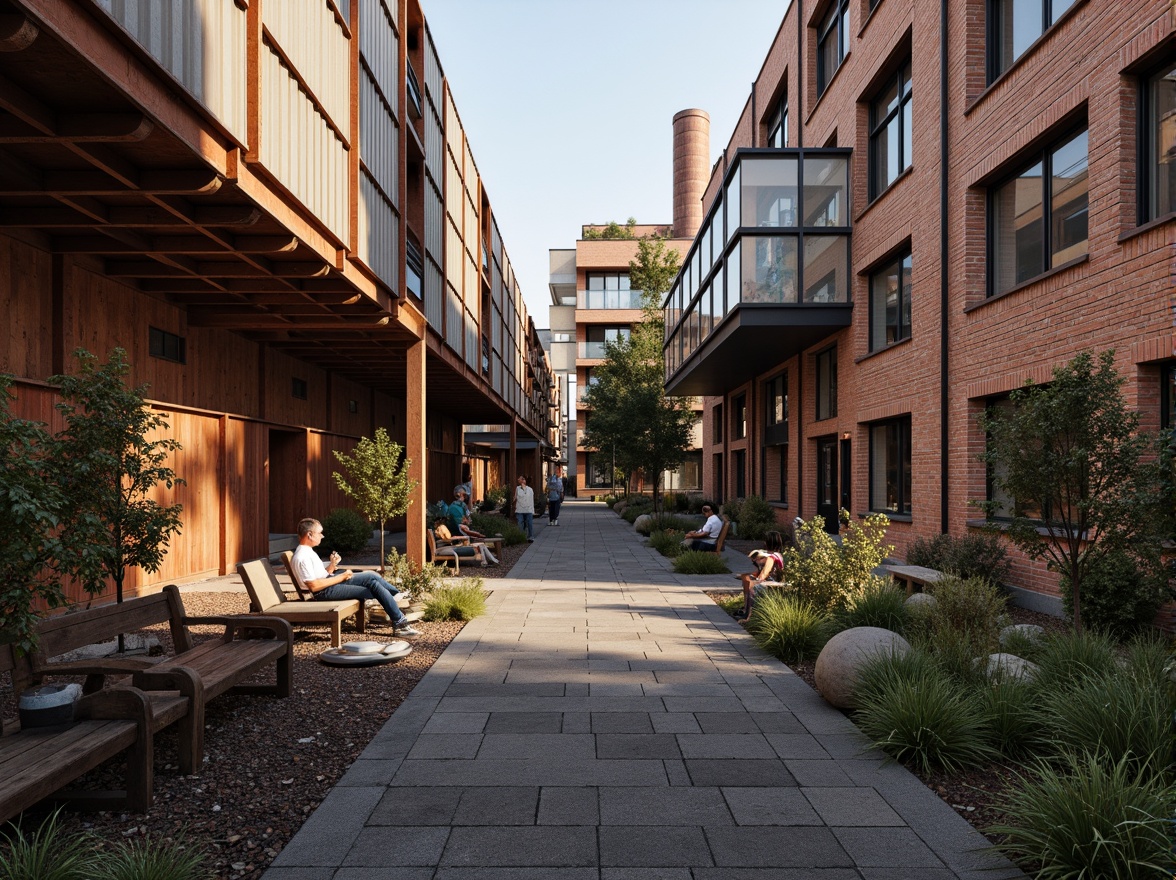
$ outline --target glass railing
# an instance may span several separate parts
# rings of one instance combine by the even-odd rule
[[[578,357],[585,359],[603,359],[607,357],[605,345],[606,347],[606,342],[580,342],[578,345]]]
[[[577,294],[577,308],[584,309],[604,310],[611,309],[643,309],[643,292],[635,290],[579,290]]]

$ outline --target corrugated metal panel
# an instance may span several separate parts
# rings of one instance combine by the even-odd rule
[[[341,240],[345,240],[347,230],[348,170],[347,150],[272,50],[264,46],[261,56],[262,97],[260,158],[265,167]]]
[[[443,106],[443,75],[434,44],[430,33],[426,28],[425,39],[425,84],[426,94],[438,110]]]
[[[477,326],[472,316],[466,311],[465,316],[465,361],[474,370],[480,373],[480,354],[481,348],[478,337]]]
[[[445,333],[445,342],[460,355],[462,353],[463,323],[461,303],[458,294],[452,288],[446,285]]]
[[[424,300],[425,314],[429,323],[439,334],[443,327],[443,299],[442,288],[443,284],[440,270],[436,264],[430,260],[426,260],[424,284]]]
[[[388,3],[383,0],[360,0],[359,7],[360,28],[359,33],[362,62],[367,66],[376,85],[395,114],[397,110],[398,90],[397,66],[398,62],[398,42],[394,26],[396,2]]]
[[[397,257],[398,251],[398,218],[392,206],[384,197],[366,172],[360,172],[360,198],[358,210],[358,228],[357,255],[392,290],[399,295]]]
[[[446,174],[444,190],[446,210],[450,218],[460,230],[463,223],[463,203],[464,199],[463,188],[458,167],[454,161],[451,153],[447,150]]]
[[[443,255],[444,218],[440,195],[432,185],[425,185],[425,246],[427,253],[440,265]]]
[[[261,7],[263,24],[337,128],[346,135],[350,131],[349,70],[349,41],[328,5],[322,0],[282,0],[278,3],[263,3]]]
[[[96,0],[97,5],[116,22],[242,143],[246,143],[248,122],[246,82],[247,54],[246,46],[247,14],[231,0],[172,0],[162,3],[139,0]]]
[[[462,267],[462,260],[464,249],[461,243],[460,234],[452,222],[446,221],[445,256],[445,277],[448,284],[460,295],[463,286]]]
[[[463,145],[463,177],[468,188],[476,195],[479,193],[478,184],[478,176],[477,171],[469,145],[467,137]]]
[[[394,205],[398,205],[398,131],[395,118],[377,90],[366,70],[360,69],[360,141],[359,146],[361,160],[377,184]]]
[[[463,228],[463,236],[468,249],[475,254],[479,253],[480,239],[480,229],[478,212],[475,201],[472,197],[470,190],[466,189],[464,193],[465,199],[465,214]]]
[[[446,143],[453,152],[460,168],[463,164],[464,135],[450,91],[446,89],[445,93],[444,114],[444,122]]]
[[[443,166],[445,159],[445,151],[442,131],[439,117],[431,108],[424,111],[425,129],[425,154],[427,170],[438,184],[443,180]]]
[[[464,297],[467,307],[476,314],[479,307],[480,298],[479,294],[480,290],[479,280],[476,265],[471,255],[463,248],[464,264]]]
[[[491,347],[496,352],[501,350],[502,336],[502,320],[501,311],[497,308],[492,308],[491,327],[490,329]]]
[[[503,259],[502,238],[496,221],[492,217],[491,226],[491,242],[494,261],[498,266],[501,266]]]

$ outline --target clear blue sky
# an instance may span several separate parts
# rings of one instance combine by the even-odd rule
[[[789,4],[787,0],[422,0],[422,7],[531,317],[539,328],[549,327],[548,249],[574,247],[581,225],[635,217],[641,224],[672,222],[672,117],[680,109],[701,108],[711,116],[711,160],[722,153]]]

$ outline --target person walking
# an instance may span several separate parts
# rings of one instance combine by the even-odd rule
[[[548,480],[547,488],[548,492],[548,509],[549,525],[554,526],[559,526],[558,520],[561,504],[564,497],[563,481],[557,472],[552,472]]]
[[[533,520],[535,509],[535,499],[533,489],[527,485],[527,477],[520,475],[517,480],[515,499],[515,510],[516,518],[519,528],[524,530],[527,534],[528,543],[532,543],[534,539],[533,532]]]

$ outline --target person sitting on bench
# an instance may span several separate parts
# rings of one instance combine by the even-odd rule
[[[752,550],[748,555],[757,567],[754,572],[739,575],[742,585],[744,604],[741,614],[736,617],[740,620],[747,620],[750,616],[755,596],[759,594],[759,586],[766,584],[778,585],[783,568],[783,539],[780,531],[768,531],[765,537],[765,548]]]
[[[302,582],[316,600],[373,599],[377,600],[392,622],[395,636],[403,638],[419,636],[421,632],[410,625],[394,598],[398,590],[373,571],[353,572],[347,569],[338,570],[341,557],[333,551],[326,566],[314,550],[324,538],[321,522],[310,517],[298,522],[299,547],[293,553],[292,564]]]
[[[466,556],[474,558],[483,566],[500,563],[498,559],[484,542],[471,542],[466,544],[448,544],[450,548],[456,550],[459,556]],[[435,522],[434,531],[436,538],[440,541],[449,542],[453,541],[453,535],[444,521],[439,519]],[[462,552],[471,550],[474,552]]]
[[[717,541],[723,525],[722,521],[716,514],[713,506],[709,503],[704,503],[701,508],[702,513],[708,517],[702,527],[696,531],[687,532],[682,543],[683,547],[692,550],[715,551]]]

